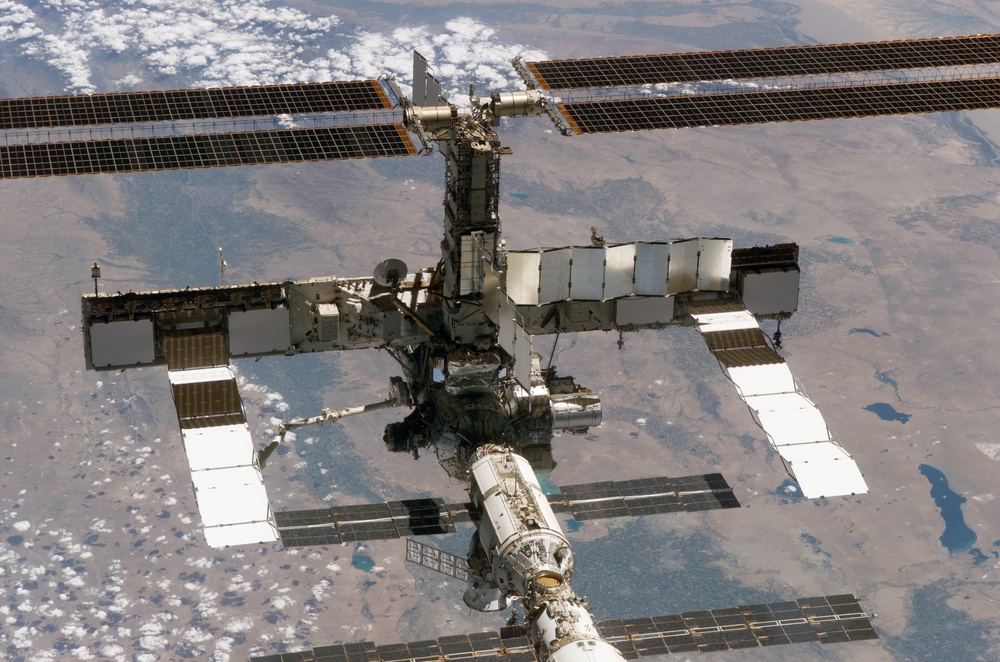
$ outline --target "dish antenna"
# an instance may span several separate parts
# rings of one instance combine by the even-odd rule
[[[391,289],[397,288],[401,282],[405,279],[408,272],[406,264],[400,259],[390,258],[383,261],[376,266],[373,272],[373,278],[376,284]]]

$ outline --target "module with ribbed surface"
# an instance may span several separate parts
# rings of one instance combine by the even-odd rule
[[[527,62],[526,66],[543,89],[572,89],[723,80],[884,71],[918,68],[952,67],[1000,62],[1000,34],[957,37],[734,50]]]

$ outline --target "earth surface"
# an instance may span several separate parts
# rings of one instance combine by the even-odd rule
[[[852,592],[875,617],[878,641],[826,646],[812,644],[711,654],[717,660],[992,660],[1000,658],[1000,487],[1000,353],[995,351],[1000,283],[1000,111],[563,138],[545,118],[506,122],[498,131],[513,153],[503,159],[502,214],[509,247],[586,244],[593,225],[610,241],[730,235],[738,246],[793,241],[800,245],[803,280],[798,313],[781,327],[788,364],[867,477],[869,495],[802,501],[725,376],[692,328],[627,334],[620,351],[612,334],[561,337],[553,355],[559,370],[602,394],[605,423],[586,437],[559,436],[551,485],[721,471],[744,506],[737,510],[584,523],[569,534],[578,558],[573,583],[600,618],[623,618]],[[0,407],[4,444],[0,460],[0,655],[9,660],[225,660],[364,639],[382,644],[499,628],[504,617],[468,611],[457,582],[403,562],[404,541],[300,549],[260,546],[215,551],[204,544],[164,369],[95,373],[84,370],[79,295],[92,289],[90,265],[101,264],[103,292],[209,285],[219,282],[218,247],[225,249],[227,283],[366,274],[385,257],[402,258],[412,269],[435,264],[441,235],[442,159],[436,156],[0,182],[4,292],[0,298]],[[410,48],[419,46],[455,97],[473,81],[483,90],[519,86],[505,61],[515,54],[561,58],[987,33],[1000,30],[996,3],[967,0],[693,0],[665,3],[363,2],[115,2],[92,0],[0,1],[0,97],[372,76],[391,71],[406,85]],[[301,432],[270,461],[264,476],[274,507],[295,509],[431,495],[460,500],[463,492],[427,455],[418,460],[385,452],[381,428],[402,415],[391,410]],[[252,432],[262,444],[283,420],[383,399],[396,365],[384,353],[358,352],[237,363]],[[432,542],[461,555],[471,529]]]

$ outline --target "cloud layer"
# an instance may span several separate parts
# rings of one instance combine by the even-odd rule
[[[41,0],[34,3],[0,0],[0,43],[57,70],[65,81],[65,92],[82,93],[102,91],[95,82],[95,69],[110,58],[127,70],[113,81],[115,89],[155,88],[157,78],[174,77],[191,86],[247,85],[372,78],[392,74],[406,87],[410,80],[413,48],[426,55],[451,98],[463,97],[471,81],[488,91],[522,86],[510,67],[510,59],[519,54],[529,59],[545,58],[545,53],[516,44],[505,44],[497,39],[495,31],[467,17],[446,22],[443,33],[434,34],[425,26],[400,27],[388,33],[345,27],[337,17],[318,17],[266,0]]]

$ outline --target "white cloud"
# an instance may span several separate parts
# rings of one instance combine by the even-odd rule
[[[261,84],[375,78],[385,73],[395,75],[405,87],[410,78],[413,48],[426,55],[452,101],[462,101],[469,83],[476,82],[483,91],[520,86],[509,64],[514,55],[541,58],[545,53],[498,41],[494,30],[470,18],[457,18],[445,24],[445,32],[436,35],[426,27],[399,27],[389,33],[361,30],[345,30],[335,16],[319,17],[266,0],[42,0],[46,17],[42,21],[27,5],[7,0],[0,0],[0,42],[16,43],[23,54],[45,62],[63,74],[68,92],[97,92],[93,76],[94,62],[108,56],[127,63],[130,71],[113,83],[123,88],[154,87],[159,76],[180,76],[190,85],[210,86]]]

